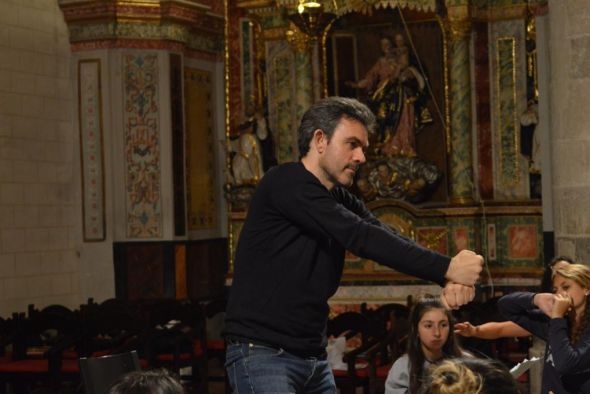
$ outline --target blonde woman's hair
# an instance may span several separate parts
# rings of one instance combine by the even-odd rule
[[[462,363],[455,362],[452,360],[446,360],[432,370],[431,380],[431,384],[429,393],[436,394],[470,393],[477,394],[481,392],[482,388],[482,380],[480,376],[467,367]]]
[[[590,268],[583,264],[570,264],[554,271],[553,274],[553,280],[557,274],[562,277],[573,280],[581,286],[586,288],[590,288]]]

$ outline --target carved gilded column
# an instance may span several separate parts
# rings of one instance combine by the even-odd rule
[[[313,102],[313,81],[311,49],[304,52],[297,51],[295,58],[296,91],[297,119],[301,119],[304,113]]]
[[[472,132],[471,86],[469,55],[469,45],[471,26],[467,5],[449,8],[448,28],[450,40],[449,62],[450,66],[451,130],[450,172],[451,186],[451,202],[457,204],[468,204],[474,202],[474,190],[472,144]]]

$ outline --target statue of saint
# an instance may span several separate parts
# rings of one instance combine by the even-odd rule
[[[378,130],[377,141],[379,153],[386,156],[404,156],[411,157],[416,156],[415,131],[433,120],[421,97],[426,84],[424,76],[410,62],[409,51],[403,35],[399,33],[395,36],[394,42],[388,37],[382,37],[381,42],[382,55],[367,73],[364,78],[356,82],[346,82],[348,86],[366,90],[370,97],[368,104],[375,114],[378,122]]]

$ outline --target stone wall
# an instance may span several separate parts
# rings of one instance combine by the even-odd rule
[[[70,62],[70,52],[66,26],[56,0],[2,0],[0,4],[0,316],[4,317],[14,311],[24,311],[29,303],[42,306],[54,303],[77,306],[81,300],[79,258],[77,247],[80,242],[80,178],[77,130],[73,122],[75,93],[72,85],[73,72]]]
[[[590,111],[585,110],[590,107],[590,37],[590,9],[586,0],[565,1],[549,1],[549,35],[550,75],[550,106],[552,119],[550,132],[551,162],[553,173],[553,205],[556,247],[556,253],[569,255],[586,264],[590,263],[590,198]]]

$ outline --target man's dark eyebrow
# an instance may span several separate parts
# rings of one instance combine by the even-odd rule
[[[364,146],[362,142],[359,138],[355,137],[349,137],[345,140],[348,142],[356,142],[358,145],[363,146]]]

